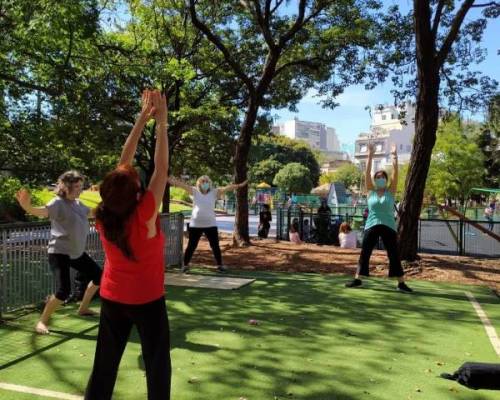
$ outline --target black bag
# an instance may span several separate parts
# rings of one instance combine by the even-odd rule
[[[459,383],[467,387],[475,390],[480,389],[500,390],[500,364],[470,362],[466,362],[453,374],[444,373],[440,376],[446,379],[455,380]]]

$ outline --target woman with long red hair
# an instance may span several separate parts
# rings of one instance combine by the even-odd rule
[[[106,175],[100,187],[101,200],[96,213],[96,226],[100,234],[106,257],[100,292],[102,301],[100,322],[93,369],[86,391],[85,400],[111,399],[120,361],[128,340],[131,329],[135,325],[139,334],[145,363],[148,393],[148,399],[170,399],[170,387],[171,373],[169,328],[164,296],[164,235],[161,230],[158,213],[167,183],[168,159],[167,114],[166,98],[158,91],[144,91],[142,99],[142,110],[123,148],[118,167]],[[154,158],[155,168],[147,189],[142,192],[138,173],[132,165],[138,142],[145,125],[153,116],[156,122],[156,145]]]

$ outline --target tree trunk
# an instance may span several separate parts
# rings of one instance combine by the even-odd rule
[[[247,178],[247,173],[248,169],[247,165],[248,157],[251,145],[251,138],[254,126],[256,121],[258,108],[255,99],[250,99],[242,126],[240,131],[240,135],[236,146],[236,150],[234,160],[235,182],[238,183],[244,182]],[[248,245],[250,242],[248,222],[248,185],[236,190],[236,207],[235,224],[233,234],[233,242],[235,246]]]
[[[439,74],[435,68],[427,68],[426,71],[419,71],[419,75],[428,75],[419,79],[419,87],[417,95],[417,103],[415,119],[415,137],[406,181],[403,201],[400,206],[399,241],[400,255],[402,260],[413,261],[417,259],[418,241],[418,224],[424,195],[424,191],[431,159],[432,150],[435,144],[439,115],[438,97],[439,89]]]

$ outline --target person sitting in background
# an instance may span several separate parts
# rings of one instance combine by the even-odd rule
[[[340,225],[340,231],[339,235],[340,247],[343,248],[350,248],[352,249],[357,247],[357,240],[356,233],[352,231],[351,226],[347,223],[345,222]]]
[[[290,238],[290,242],[297,244],[301,244],[303,243],[301,239],[300,240],[299,229],[299,223],[297,218],[294,218],[290,226],[289,236]]]

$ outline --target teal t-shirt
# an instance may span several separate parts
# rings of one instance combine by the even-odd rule
[[[370,191],[367,202],[369,211],[365,226],[365,230],[377,225],[385,225],[396,231],[396,224],[394,214],[395,207],[394,209],[395,200],[393,194],[389,190],[385,190],[384,195],[379,196],[376,191]]]

